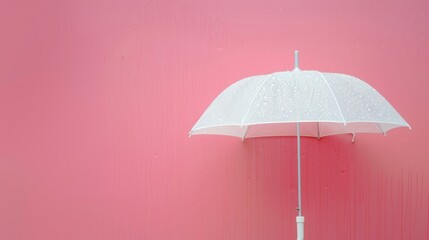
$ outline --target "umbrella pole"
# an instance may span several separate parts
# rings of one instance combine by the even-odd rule
[[[300,142],[300,124],[301,123],[297,122],[297,157],[298,163],[297,161],[298,175],[298,206],[297,210],[298,212],[298,216],[296,217],[297,229],[297,240],[304,240],[304,216],[302,216],[301,194],[301,156],[300,147],[301,149]],[[299,70],[299,60],[298,51],[295,51],[295,69],[293,70]]]
[[[297,155],[298,163],[297,161],[298,171],[298,206],[297,210],[298,212],[298,216],[296,217],[297,229],[297,240],[304,240],[304,216],[302,216],[301,192],[301,156],[300,147],[301,149],[300,142],[300,124],[298,121],[297,126]]]
[[[298,216],[302,216],[302,212],[301,197],[301,158],[300,147],[301,149],[300,142],[300,123],[297,123],[297,161],[298,159],[297,165],[298,175],[297,173],[298,178],[297,183],[298,181],[298,207],[297,212],[298,210]]]

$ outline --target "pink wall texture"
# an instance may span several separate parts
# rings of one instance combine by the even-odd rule
[[[429,3],[425,1],[282,1],[181,0],[177,1],[97,0],[1,0],[0,5],[0,239],[10,240],[33,239],[91,240],[96,239],[158,240],[177,239],[189,240],[248,239],[295,239],[296,175],[296,138],[263,138],[244,141],[223,136],[200,136],[189,138],[187,133],[211,101],[225,88],[237,80],[248,76],[293,69],[293,50],[300,49],[300,68],[345,73],[362,78],[386,97],[414,129],[396,129],[385,137],[381,135],[358,135],[354,144],[347,135],[318,139],[303,138],[302,143],[303,181],[303,211],[306,218],[306,239],[365,239],[370,240],[429,239],[429,158],[427,90],[429,86]]]

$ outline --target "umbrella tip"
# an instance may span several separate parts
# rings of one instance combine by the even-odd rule
[[[299,55],[298,50],[295,50],[294,54],[295,60],[295,64],[294,68],[295,66],[294,70],[299,70]]]

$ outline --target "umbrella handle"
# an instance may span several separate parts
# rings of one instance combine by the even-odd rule
[[[297,240],[304,240],[304,216],[298,216],[296,217],[297,229]]]

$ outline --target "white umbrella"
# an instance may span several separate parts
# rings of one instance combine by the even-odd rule
[[[364,81],[352,76],[336,73],[324,73],[316,71],[303,71],[298,68],[298,52],[295,50],[295,67],[294,71],[278,72],[246,78],[233,84],[226,89],[215,99],[190,131],[190,135],[203,134],[211,134],[235,136],[244,139],[257,137],[280,136],[297,136],[298,150],[298,193],[297,240],[304,240],[304,220],[301,203],[300,136],[319,137],[338,134],[353,134],[353,140],[356,133],[381,133],[386,134],[389,130],[400,127],[410,127],[407,123],[382,95]]]

